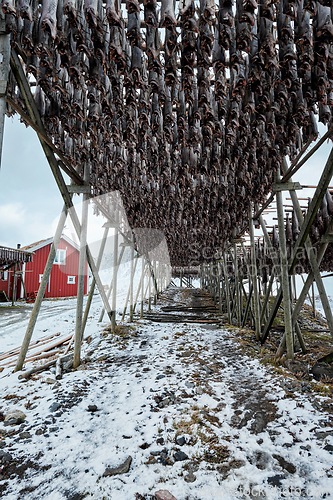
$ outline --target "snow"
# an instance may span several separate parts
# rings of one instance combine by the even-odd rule
[[[260,498],[274,499],[283,497],[294,498],[317,498],[322,498],[324,493],[333,496],[332,454],[323,447],[333,444],[332,396],[297,391],[291,396],[282,388],[284,377],[240,352],[236,331],[196,324],[153,323],[146,320],[136,320],[128,338],[102,334],[106,323],[97,324],[102,306],[97,295],[94,299],[85,337],[92,335],[95,339],[89,345],[84,341],[82,357],[89,355],[90,360],[79,370],[65,374],[59,383],[49,384],[46,379],[55,377],[54,370],[44,372],[25,382],[18,380],[18,375],[7,369],[0,374],[0,411],[5,412],[11,408],[21,409],[28,417],[19,430],[31,433],[31,439],[20,439],[18,434],[5,436],[6,450],[20,463],[27,458],[39,466],[29,468],[24,476],[0,480],[0,488],[8,482],[4,495],[5,500],[38,499],[62,500],[75,497],[76,493],[91,499],[134,500],[136,493],[147,495],[161,489],[169,490],[178,500],[202,500]],[[76,303],[74,299],[55,301],[44,301],[36,335],[56,333],[69,334],[73,330]],[[215,448],[198,437],[206,435],[229,453],[222,466],[238,460],[242,466],[231,468],[225,478],[215,463],[195,459]],[[176,462],[172,465],[147,464],[152,451],[160,451],[167,447],[171,458],[177,448],[189,455],[189,460]],[[27,320],[23,318],[13,329],[9,324],[2,337],[4,351],[10,345],[19,345]],[[129,472],[118,476],[102,477],[106,468],[119,466],[130,455],[133,459]],[[192,483],[184,481],[186,463],[198,465],[192,470],[197,479]],[[177,398],[161,408],[153,398],[159,396],[167,397],[167,393]],[[253,426],[260,425],[260,411],[265,418],[272,410],[272,419],[261,429],[254,431]],[[293,472],[288,472],[274,456],[282,458],[297,469]],[[177,446],[174,441],[177,430],[188,442],[183,446]],[[174,300],[186,303],[182,289],[177,289]],[[281,475],[279,487],[269,483],[276,475]],[[11,432],[19,427],[6,427],[1,421],[0,430]],[[51,412],[50,407],[55,402],[60,404],[58,410]],[[88,412],[88,405],[97,405],[97,412]],[[155,442],[159,437],[165,438],[163,446]],[[146,449],[139,448],[144,442],[150,446]],[[153,310],[160,311],[161,301]],[[188,444],[191,435],[196,443]],[[3,399],[15,395],[17,399]]]

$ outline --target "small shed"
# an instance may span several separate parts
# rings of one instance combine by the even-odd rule
[[[65,235],[62,235],[58,248],[51,272],[49,280],[44,296],[46,298],[68,297],[77,295],[79,256],[79,247],[69,238]],[[34,243],[21,248],[21,250],[32,252],[32,257],[31,262],[23,263],[22,276],[28,296],[34,295],[38,290],[53,240],[53,236],[49,238]],[[24,298],[24,288],[19,274],[15,284],[16,292],[16,298]],[[7,290],[8,298],[12,297],[14,286],[14,277],[12,272],[8,277]],[[85,284],[84,293],[87,293],[87,264],[86,262],[85,273]]]

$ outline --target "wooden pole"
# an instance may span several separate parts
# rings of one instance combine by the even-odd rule
[[[88,198],[87,194],[83,194],[82,207],[82,219],[80,237],[80,247],[79,260],[78,273],[77,296],[76,321],[75,328],[74,356],[73,365],[74,370],[80,365],[80,359],[82,336],[83,332],[82,328],[83,324],[82,320],[83,318],[83,304],[86,273],[86,255],[87,235],[88,213]],[[84,167],[84,177],[86,182],[89,182],[90,166],[87,162]]]
[[[130,322],[134,321],[133,320],[133,291],[134,271],[134,242],[133,245],[131,247],[131,256],[130,275]]]
[[[112,291],[113,285],[113,279],[111,279],[111,283],[110,284],[109,289],[106,296],[108,302]],[[118,268],[120,266],[125,249],[125,247],[122,247],[118,261]],[[105,308],[103,307],[101,314],[99,318],[98,322],[101,322],[103,319],[105,312]],[[110,227],[114,227],[111,225],[107,226]]]
[[[277,190],[276,196],[279,236],[280,257],[281,267],[281,276],[283,296],[284,317],[287,351],[287,356],[290,360],[294,358],[293,331],[291,309],[290,305],[291,301],[290,292],[290,284],[288,268],[287,250],[284,220],[284,214],[282,192]],[[280,174],[277,170],[276,177],[276,182],[280,183]]]
[[[241,325],[242,329],[245,325],[247,320],[248,314],[251,309],[251,302],[253,290],[253,282],[251,282],[249,290],[249,294],[248,294],[246,306]]]
[[[82,337],[83,337],[87,321],[88,316],[90,309],[92,301],[95,288],[96,282],[95,278],[93,277],[89,292],[82,323]],[[100,271],[99,270],[104,252],[108,234],[109,228],[108,226],[104,228],[104,233],[102,239],[96,264],[97,271]]]
[[[325,314],[326,320],[333,337],[333,317],[332,312],[326,292],[324,283],[321,276],[320,271],[312,244],[308,235],[305,241],[305,247],[307,254],[316,283]],[[303,224],[304,220],[303,214],[298,201],[297,196],[295,191],[290,191],[290,194],[298,222],[300,226]],[[314,296],[314,285],[312,282],[313,311],[314,317],[316,317],[315,303]],[[282,165],[283,170],[286,170],[287,166],[285,158]]]
[[[268,285],[264,299],[262,306],[261,314],[260,319],[260,324],[263,321],[266,314],[267,308],[269,303],[269,299],[271,292],[274,280],[274,274],[273,271],[270,277]]]
[[[127,293],[127,295],[124,308],[122,317],[122,321],[124,320],[126,313],[128,303],[130,299],[130,286]],[[135,259],[134,267],[133,276],[135,276],[136,268],[138,260],[138,255]],[[133,315],[136,307],[136,301],[135,303],[133,299]],[[140,290],[141,285],[141,281],[140,281],[138,289]]]
[[[312,283],[312,295],[313,311],[313,317],[316,318],[316,313],[315,300],[315,296],[314,281]]]
[[[141,320],[143,317],[143,313],[144,295],[144,278],[145,266],[144,255],[142,255],[141,262],[142,267],[141,272],[141,301],[140,316]],[[140,285],[138,290],[139,291],[140,289]]]
[[[305,217],[292,252],[291,258],[289,260],[289,274],[293,272],[294,268],[298,261],[299,253],[303,247],[306,239],[309,234],[312,225],[318,210],[321,204],[333,174],[333,148],[332,148],[319,182]],[[281,287],[277,292],[275,301],[271,310],[269,318],[265,326],[262,337],[262,343],[264,343],[267,337],[282,300],[282,292]],[[311,273],[312,276],[309,288],[310,287],[313,279],[313,273]],[[324,254],[326,250],[326,245],[323,250]],[[296,305],[292,316],[294,317]],[[300,296],[297,302],[297,305],[300,301]],[[300,307],[302,307],[304,300],[303,296],[303,301]]]
[[[312,308],[314,308],[314,305],[311,295],[308,293],[307,292],[308,298]],[[301,278],[303,282],[303,285],[305,285],[306,281],[305,281],[303,276],[301,273]],[[314,282],[312,280],[312,283],[311,284]],[[309,286],[311,287],[311,285]]]
[[[294,293],[293,296],[294,294],[294,298],[295,302],[297,300],[297,296],[296,281],[295,272],[292,276],[293,288]]]
[[[223,267],[225,283],[226,295],[226,300],[228,319],[228,323],[231,324],[231,317],[230,298],[230,290],[228,272],[226,261],[226,254],[227,253],[223,252]]]
[[[16,52],[12,48],[11,53],[11,59],[10,64],[29,114],[31,118],[43,133],[46,134],[44,127],[31,91],[30,86],[23,69],[20,61]],[[81,226],[72,202],[72,197],[68,190],[59,168],[58,162],[52,150],[44,140],[39,137],[43,149],[60,192],[64,200],[67,209],[70,209],[70,214],[76,233],[80,239]],[[96,280],[97,286],[106,310],[111,319],[111,309],[106,298],[104,290],[88,245],[86,246],[88,263]],[[82,184],[82,179],[75,181]],[[89,190],[89,185],[86,189]]]
[[[15,369],[17,371],[22,369],[31,338],[34,330],[44,295],[52,268],[65,223],[67,215],[67,210],[65,206],[60,216],[57,228],[51,246],[49,255],[45,267],[42,278],[32,312],[19,355]]]
[[[12,305],[13,307],[16,299],[16,278],[17,264],[14,265],[13,283],[12,300]]]
[[[151,270],[149,266],[148,269],[148,310],[151,311]]]
[[[25,300],[27,300],[27,294],[25,284],[25,262],[23,265],[19,264],[19,266],[21,273],[21,282],[23,287]]]
[[[158,290],[157,286],[158,281],[157,272],[157,264],[156,259],[153,263],[152,267],[153,269],[153,273],[154,279],[153,277],[154,293],[153,303],[155,306],[157,302]]]
[[[223,299],[223,287],[222,274],[221,265],[221,261],[218,261],[217,265],[218,267],[218,277],[219,301],[219,309],[220,313],[222,313],[223,307],[222,303]]]
[[[260,322],[260,310],[258,290],[257,277],[257,270],[255,248],[254,231],[252,215],[252,203],[249,210],[249,230],[250,234],[251,254],[251,260],[250,273],[253,286],[253,304],[255,325],[256,339],[260,340],[261,327]]]
[[[112,299],[112,308],[111,327],[111,331],[114,331],[116,326],[116,308],[117,286],[117,282],[118,260],[118,227],[117,227],[119,219],[119,213],[118,206],[115,206],[115,217],[114,238],[113,261],[113,276]]]
[[[1,162],[3,141],[4,129],[6,106],[7,87],[10,65],[10,35],[6,31],[6,23],[4,14],[1,11],[0,28],[0,58],[1,56],[0,65],[0,169],[1,167]]]

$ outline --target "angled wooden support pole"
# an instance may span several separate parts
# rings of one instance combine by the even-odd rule
[[[314,277],[316,282],[317,287],[323,307],[325,314],[326,319],[332,338],[333,336],[333,317],[332,312],[326,292],[324,283],[323,282],[317,262],[317,259],[309,236],[306,237],[305,243],[305,247],[311,268]],[[296,193],[292,190],[290,194],[298,222],[300,226],[304,223],[304,219]],[[282,165],[283,170],[286,171],[287,170],[287,166],[285,158]],[[313,299],[313,309],[315,315],[315,303]],[[313,290],[314,288],[312,283]]]
[[[46,132],[33,97],[30,88],[30,86],[23,69],[19,58],[14,49],[11,50],[10,62],[11,68],[19,87],[23,99],[28,111],[28,113],[33,123],[47,136]],[[55,157],[54,153],[50,147],[41,136],[38,136],[45,155],[47,159],[54,177],[58,186],[60,192],[68,209],[72,207],[72,199],[69,193],[66,185],[59,168],[58,162]]]
[[[86,306],[82,323],[82,336],[83,336],[87,321],[87,320],[91,305],[96,284],[96,281],[94,277],[93,277],[89,292]],[[100,267],[105,248],[106,243],[109,229],[109,227],[105,227],[104,229],[104,233],[102,239],[96,264],[96,268],[98,272]]]
[[[106,297],[106,298],[109,303],[109,299],[112,292],[113,284],[113,278],[112,278]],[[121,249],[120,254],[118,260],[118,269],[120,265],[121,264],[123,255],[125,250],[125,249],[124,245]],[[104,306],[103,306],[98,322],[102,322],[104,315],[106,310]],[[112,227],[112,224],[111,226],[108,227]]]
[[[222,261],[224,277],[225,282],[226,300],[228,319],[228,323],[231,324],[231,315],[230,298],[231,300],[230,293],[230,288],[228,272],[227,265],[227,259],[226,254],[227,253],[223,252],[223,261]]]
[[[266,315],[270,296],[274,280],[274,275],[273,271],[270,277],[268,285],[264,298],[263,302],[262,307],[260,318],[260,322],[261,324],[264,320],[265,316]]]
[[[124,320],[126,313],[128,303],[130,299],[131,287],[131,285],[128,290],[122,317],[122,321]],[[133,281],[134,283],[134,278],[138,261],[139,258],[137,254],[136,257],[134,259],[133,276]],[[133,300],[132,311],[132,318],[136,307],[136,303],[134,301],[134,294],[132,300]],[[130,320],[133,321],[133,320],[134,319]],[[140,289],[140,284],[139,287]]]
[[[244,314],[242,320],[241,326],[242,328],[245,326],[249,312],[251,311],[252,317],[253,315],[251,307],[251,303],[253,291],[253,283],[251,282],[248,295],[245,309]]]
[[[10,64],[29,114],[31,119],[45,135],[47,135],[30,89],[29,83],[27,79],[18,56],[12,48]],[[41,144],[61,194],[64,200],[66,207],[69,211],[78,238],[80,238],[81,230],[81,226],[72,202],[72,195],[69,193],[53,151],[43,139],[39,136]],[[111,318],[111,311],[100,279],[97,272],[95,264],[88,245],[86,246],[87,255],[87,260],[94,276],[103,302],[108,314]]]
[[[333,148],[332,148],[316,190],[310,204],[306,215],[293,249],[292,250],[292,254],[289,260],[289,274],[292,274],[295,267],[298,261],[299,256],[304,246],[305,241],[308,236],[318,210],[320,207],[324,196],[331,180],[333,173]],[[262,344],[266,340],[275,317],[282,300],[282,292],[281,287],[277,292],[276,298],[272,307],[269,318],[265,326],[262,337]],[[298,304],[300,302],[301,296],[300,296],[297,302]],[[313,280],[313,274],[312,276],[310,286]],[[294,315],[296,310],[296,305],[293,313]],[[305,295],[302,300],[303,305]],[[327,246],[327,242],[326,245],[324,252],[325,252]]]
[[[10,65],[10,34],[6,33],[6,24],[3,12],[1,13],[0,22],[0,166],[1,168],[2,147],[3,143],[4,125],[5,120],[6,104],[7,88]]]
[[[67,216],[67,210],[65,206],[59,219],[55,234],[51,245],[50,252],[45,267],[42,278],[32,312],[21,348],[15,369],[17,371],[22,369],[31,339],[37,320],[46,288],[48,284],[50,275],[60,240]]]
[[[250,273],[251,279],[253,286],[253,307],[254,311],[255,325],[256,339],[260,340],[261,329],[260,320],[260,309],[257,276],[257,270],[256,257],[254,235],[254,231],[252,215],[252,205],[250,205],[249,214],[249,230],[250,234],[251,254],[251,260]]]

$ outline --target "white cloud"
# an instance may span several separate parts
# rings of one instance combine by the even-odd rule
[[[7,203],[0,206],[0,227],[7,228],[5,227],[11,228],[17,225],[21,225],[26,216],[26,210],[21,202],[16,202],[12,203]]]

